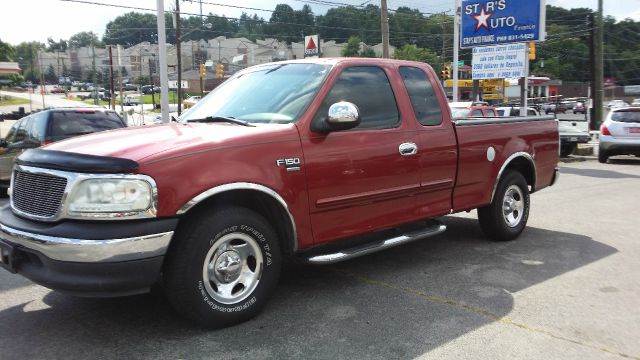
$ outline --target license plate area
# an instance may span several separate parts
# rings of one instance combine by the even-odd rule
[[[14,247],[7,243],[0,240],[0,267],[1,267],[15,274],[14,259]]]
[[[629,127],[628,126],[627,131],[629,134],[640,135],[640,127]]]

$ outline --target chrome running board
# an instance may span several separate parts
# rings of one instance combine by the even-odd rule
[[[334,263],[351,259],[376,252],[413,241],[430,237],[443,233],[446,229],[446,225],[438,222],[428,227],[417,230],[414,230],[398,236],[342,250],[332,253],[317,255],[305,259],[307,263],[321,265]]]

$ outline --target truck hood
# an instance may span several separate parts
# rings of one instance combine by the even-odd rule
[[[166,124],[113,130],[81,136],[48,145],[44,149],[91,155],[114,157],[128,159],[141,163],[153,160],[159,157],[169,157],[173,155],[187,155],[191,153],[210,150],[223,147],[242,146],[264,142],[285,141],[298,139],[297,131],[294,124],[262,124],[252,127],[222,123],[209,124],[203,123],[172,123]]]

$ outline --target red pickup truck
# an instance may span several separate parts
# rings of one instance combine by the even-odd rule
[[[444,232],[446,226],[433,219],[453,213],[478,209],[480,225],[488,237],[500,241],[514,239],[524,230],[529,214],[529,194],[553,184],[557,178],[558,140],[557,122],[551,117],[452,120],[444,92],[431,66],[423,63],[390,60],[346,59],[309,59],[258,65],[237,73],[175,121],[164,125],[123,129],[83,136],[24,152],[17,160],[12,179],[9,204],[0,211],[0,265],[45,286],[80,296],[117,296],[145,292],[159,282],[175,309],[196,322],[213,328],[238,323],[256,315],[276,288],[283,260],[292,258],[315,264],[332,263]]]

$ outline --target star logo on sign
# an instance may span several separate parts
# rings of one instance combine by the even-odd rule
[[[489,13],[485,13],[484,8],[482,8],[480,14],[476,15],[472,15],[472,16],[477,22],[476,27],[476,31],[483,27],[488,30],[489,28],[487,22],[488,18],[493,14]]]

